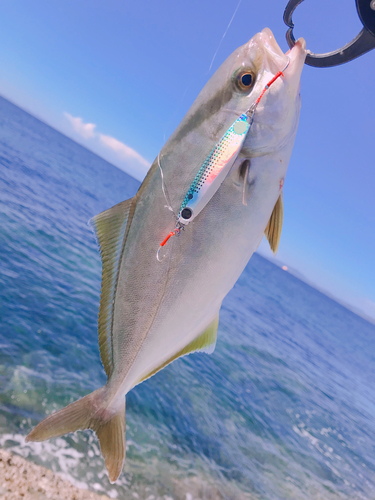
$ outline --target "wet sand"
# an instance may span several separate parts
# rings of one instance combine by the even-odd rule
[[[75,487],[69,480],[50,470],[34,463],[20,456],[0,448],[0,500],[112,500],[106,495]],[[183,478],[170,477],[168,482],[163,474],[162,491],[152,487],[146,483],[133,482],[130,489],[127,489],[118,496],[116,500],[223,500],[227,498],[234,500],[254,500],[254,496],[232,487],[226,490],[198,476],[191,476]]]
[[[98,495],[90,491],[80,489],[74,486],[68,481],[62,478],[57,474],[41,466],[36,465],[28,461],[21,457],[0,449],[0,499],[3,500],[104,500],[111,500],[106,495]]]

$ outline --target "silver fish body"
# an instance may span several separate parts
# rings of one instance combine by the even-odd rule
[[[39,441],[80,429],[91,428],[97,432],[111,481],[116,480],[122,469],[125,453],[125,394],[135,386],[180,356],[198,350],[212,351],[215,344],[219,312],[222,301],[237,280],[265,233],[273,249],[277,248],[282,224],[282,188],[297,129],[300,106],[299,88],[301,72],[306,54],[304,40],[300,41],[284,56],[269,29],[265,29],[233,53],[222,65],[202,90],[185,117],[160,152],[135,197],[112,208],[94,218],[103,260],[103,277],[99,324],[99,341],[102,359],[108,378],[106,386],[46,418],[28,435],[27,440]],[[285,67],[289,59],[289,64],[284,73],[265,94],[257,108],[253,123],[240,152],[224,181],[201,212],[179,235],[171,238],[163,249],[164,254],[161,263],[155,258],[160,244],[177,223],[173,214],[166,206],[166,198],[177,214],[197,172],[209,154],[234,121],[251,106],[273,76]],[[250,75],[242,81],[251,81],[251,85],[241,84],[242,75]],[[161,173],[164,179],[164,192]]]

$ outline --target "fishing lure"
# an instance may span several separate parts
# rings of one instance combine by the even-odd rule
[[[178,220],[181,224],[188,225],[199,214],[218,189],[228,174],[236,159],[247,135],[253,120],[254,110],[249,117],[248,112],[241,115],[230,127],[221,139],[215,146],[199,170],[186,195],[180,208]]]
[[[179,235],[184,228],[201,212],[219,188],[229,173],[233,165],[236,160],[250,129],[253,122],[256,109],[260,101],[264,94],[269,88],[283,73],[289,64],[289,60],[284,70],[278,72],[266,85],[260,95],[247,111],[240,115],[232,124],[212,150],[200,168],[185,196],[176,219],[176,226],[161,243],[157,253],[157,260],[162,261],[159,254],[161,249],[172,236]],[[168,204],[167,207],[174,213],[166,195],[162,170],[159,160],[159,167],[161,171],[163,192]]]

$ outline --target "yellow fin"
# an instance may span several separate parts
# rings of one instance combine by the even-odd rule
[[[66,407],[56,412],[51,414],[36,426],[29,434],[26,438],[26,442],[32,441],[39,442],[55,437],[74,432],[78,430],[91,429],[95,431],[99,439],[101,449],[109,475],[110,482],[114,482],[121,473],[125,457],[126,448],[125,441],[125,397],[122,404],[115,413],[106,412],[102,402],[105,395],[105,386],[84,397],[72,403]]]
[[[204,352],[210,355],[214,350],[216,345],[218,322],[219,324],[219,314],[218,313],[214,319],[204,331],[196,338],[181,350],[169,359],[153,370],[137,382],[138,384],[151,377],[166,366],[178,358],[184,356],[193,352]]]
[[[98,323],[99,345],[102,362],[108,378],[111,374],[113,369],[112,346],[112,337],[113,305],[116,290],[119,265],[122,253],[132,218],[134,213],[135,205],[134,198],[124,201],[101,213],[91,219],[90,224],[94,227],[97,237],[99,243],[102,260],[102,277],[101,294]]]
[[[270,247],[274,254],[276,254],[279,244],[281,236],[283,220],[283,196],[281,192],[272,212],[271,216],[265,230],[265,235],[269,243]]]

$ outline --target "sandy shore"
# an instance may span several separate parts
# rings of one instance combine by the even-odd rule
[[[78,489],[65,479],[45,468],[34,464],[21,457],[0,449],[0,500],[111,500],[106,496],[96,494],[87,490]]]
[[[0,500],[111,500],[107,495],[99,494],[89,490],[77,488],[66,479],[46,468],[38,465],[20,456],[0,448]],[[233,484],[229,491],[202,478],[189,475],[189,477],[179,478],[171,476],[167,482],[164,476],[161,492],[157,487],[153,488],[145,483],[134,482],[131,487],[118,496],[117,499],[140,500],[222,500],[229,497],[233,500],[254,500],[253,496],[237,489]]]

